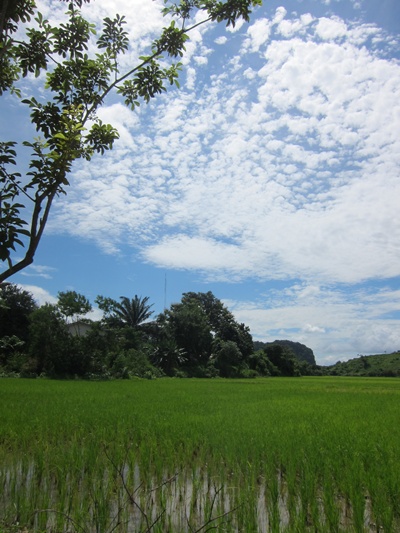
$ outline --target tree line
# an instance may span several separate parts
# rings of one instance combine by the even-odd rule
[[[155,317],[148,297],[135,296],[131,298],[123,296],[118,300],[99,295],[94,302],[104,315],[98,322],[84,318],[93,308],[86,296],[73,291],[59,292],[56,304],[37,305],[31,293],[14,284],[6,282],[0,285],[0,375],[4,376],[73,378],[77,377],[87,379],[179,377],[217,377],[298,376],[318,373],[318,367],[301,355],[301,349],[310,358],[310,349],[298,343],[279,341],[272,343],[254,343],[248,326],[237,321],[225,305],[211,293],[184,293],[180,302],[174,304]],[[291,345],[301,347],[300,354],[292,350]]]

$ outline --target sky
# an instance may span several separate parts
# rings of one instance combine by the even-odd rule
[[[114,94],[109,97],[98,116],[118,129],[120,137],[110,153],[74,165],[67,196],[57,199],[33,265],[9,280],[32,292],[39,303],[55,302],[59,291],[74,290],[86,296],[94,304],[95,296],[149,296],[155,316],[180,299],[184,292],[211,292],[231,310],[237,320],[249,326],[254,340],[288,339],[308,345],[313,351],[318,364],[327,365],[362,355],[400,350],[400,4],[397,0],[265,0],[264,5],[254,10],[250,23],[240,23],[233,29],[211,22],[192,31],[183,62],[180,86],[131,112]],[[134,66],[167,21],[161,15],[162,0],[94,0],[83,8],[86,16],[99,25],[102,17],[125,14],[133,49],[123,57],[122,67]],[[31,135],[28,110],[10,95],[0,98],[0,135],[3,140],[23,140]],[[59,22],[66,5],[54,0],[37,1],[44,15]],[[22,86],[26,95],[43,97],[43,79],[25,79]],[[98,309],[91,316],[100,317]]]

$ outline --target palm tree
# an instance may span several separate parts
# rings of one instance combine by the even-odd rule
[[[125,325],[135,328],[148,319],[154,312],[150,310],[153,304],[149,305],[148,303],[149,297],[139,297],[136,295],[132,300],[124,296],[120,296],[121,302],[115,302],[113,310],[116,317]]]

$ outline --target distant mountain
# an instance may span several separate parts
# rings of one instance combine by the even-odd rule
[[[296,358],[300,361],[305,361],[312,365],[316,365],[315,357],[313,351],[305,345],[300,343],[287,340],[276,340],[273,342],[268,342],[254,341],[253,343],[255,351],[261,350],[268,346],[274,344],[278,344],[282,346],[286,347],[292,350]]]
[[[326,375],[330,375],[378,377],[400,377],[400,351],[389,354],[381,354],[365,356],[363,355],[345,362],[339,361],[334,365],[323,367],[323,373]]]

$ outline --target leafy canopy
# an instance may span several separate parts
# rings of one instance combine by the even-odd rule
[[[67,291],[65,292],[58,292],[58,301],[57,306],[59,310],[66,318],[70,318],[76,321],[82,316],[88,313],[93,309],[88,299],[84,295],[80,294],[75,291]]]
[[[183,56],[186,42],[192,29],[209,21],[223,22],[233,27],[238,19],[249,20],[252,6],[261,5],[261,0],[181,0],[174,4],[166,0],[162,11],[169,21],[159,37],[154,40],[147,55],[140,57],[138,63],[123,70],[120,65],[120,57],[130,49],[125,17],[118,14],[113,18],[106,17],[100,30],[83,18],[81,11],[83,0],[69,0],[64,22],[55,26],[39,12],[34,0],[15,0],[2,3],[0,15],[0,95],[9,92],[30,110],[30,119],[38,134],[35,138],[24,141],[23,145],[30,150],[31,156],[28,173],[23,177],[19,171],[17,143],[10,139],[0,141],[0,260],[4,266],[0,276],[0,283],[31,264],[47,223],[54,198],[66,193],[69,183],[68,176],[75,161],[81,159],[90,160],[94,154],[102,154],[111,149],[118,136],[117,130],[110,124],[103,124],[96,113],[112,90],[117,92],[132,109],[166,91],[168,84],[179,87],[178,75],[182,65],[174,60]],[[42,99],[23,98],[19,82],[28,75],[38,77],[46,71]]]

